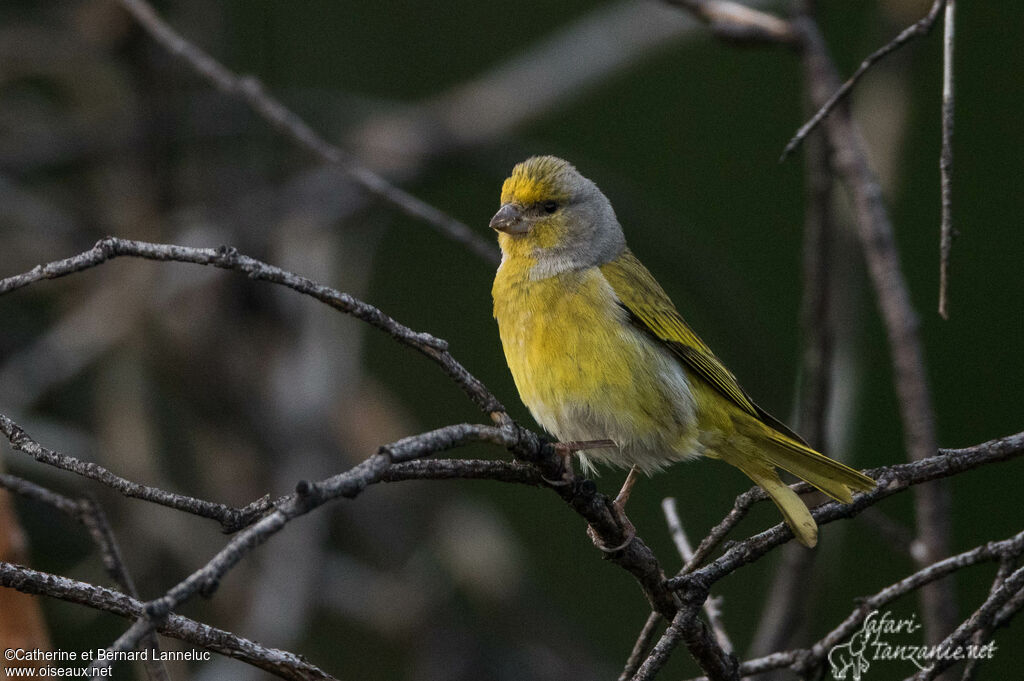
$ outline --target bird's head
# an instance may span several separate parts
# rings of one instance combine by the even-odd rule
[[[568,162],[554,156],[540,156],[530,158],[514,167],[511,175],[504,183],[501,196],[501,207],[489,223],[498,233],[504,259],[524,258],[530,260],[531,276],[536,279],[605,263],[620,255],[625,248],[625,239],[610,203],[593,182],[584,177]]]

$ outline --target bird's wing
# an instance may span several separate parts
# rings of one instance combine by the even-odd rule
[[[690,329],[667,295],[651,274],[628,249],[621,256],[599,268],[611,286],[623,308],[627,311],[632,322],[662,343],[683,361],[690,369],[738,407],[785,436],[805,445],[804,441],[786,426],[755,404],[740,386],[735,377],[712,352],[708,346]]]

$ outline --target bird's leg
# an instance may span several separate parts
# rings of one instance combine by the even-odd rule
[[[568,456],[578,451],[589,449],[594,449],[616,447],[616,443],[612,440],[608,439],[599,439],[601,440],[578,441],[561,442],[552,444],[555,451],[561,455]]]
[[[635,527],[624,513],[624,509],[633,488],[640,475],[639,469],[633,465],[620,491],[612,503],[612,507],[618,521],[622,527],[625,539],[622,543],[614,547],[610,547],[600,540],[593,528],[588,528],[588,534],[597,548],[607,553],[613,553],[625,548],[632,542],[636,535]]]
[[[622,487],[613,502],[620,513],[622,513],[631,493],[632,489],[640,475],[639,469],[634,465],[630,470],[626,478]]]

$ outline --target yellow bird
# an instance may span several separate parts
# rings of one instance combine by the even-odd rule
[[[853,492],[873,489],[874,480],[815,451],[790,429],[755,404],[724,365],[688,326],[662,288],[628,247],[611,204],[595,184],[562,159],[542,155],[517,164],[502,188],[500,208],[489,224],[498,234],[502,257],[493,285],[494,312],[507,361],[522,400],[540,425],[562,442],[611,440],[615,446],[580,451],[581,466],[592,472],[594,461],[652,474],[670,463],[703,455],[723,460],[739,469],[770,495],[798,540],[809,548],[817,543],[817,527],[804,502],[779,479],[777,467],[790,472],[841,502],[851,502]]]

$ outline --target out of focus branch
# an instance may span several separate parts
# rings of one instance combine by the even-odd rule
[[[687,10],[704,22],[717,37],[734,42],[751,43],[770,43],[797,44],[798,36],[789,22],[741,3],[728,0],[666,0],[671,4]]]
[[[945,5],[944,32],[942,108],[941,122],[942,126],[942,147],[940,159],[941,205],[940,260],[940,279],[938,311],[943,318],[948,319],[948,286],[950,253],[955,232],[953,225],[952,205],[953,140],[954,120],[954,69],[953,65],[955,26],[955,0],[946,0]]]
[[[258,79],[252,76],[238,76],[176,32],[167,24],[145,0],[119,0],[120,4],[131,14],[150,35],[173,55],[183,60],[198,74],[223,93],[241,98],[257,113],[279,130],[324,161],[339,166],[361,187],[390,203],[407,215],[426,222],[447,238],[459,243],[488,262],[496,264],[498,260],[497,251],[493,244],[464,224],[393,184],[360,163],[351,155],[326,141],[298,116],[267,92]]]
[[[693,560],[694,552],[679,518],[674,498],[667,498],[662,500],[662,507],[671,534],[684,565],[688,564]],[[721,597],[706,599],[702,605],[717,640],[726,654],[732,654],[734,649],[732,642],[725,629],[720,608]]]
[[[432,156],[504,142],[520,126],[542,117],[579,96],[684,37],[699,35],[703,27],[696,21],[661,4],[621,0],[594,6],[584,15],[560,27],[491,68],[428,99],[373,116],[359,126],[349,136],[360,157],[373,158],[375,162],[403,175],[420,169]]]
[[[923,348],[918,330],[918,319],[901,266],[893,229],[877,179],[869,166],[861,137],[847,111],[838,110],[824,121],[825,136],[833,154],[833,161],[837,177],[851,195],[859,236],[886,331],[892,357],[893,375],[908,458],[917,461],[929,456],[936,448],[935,422],[925,368]],[[918,488],[915,492],[917,536],[925,550],[918,566],[927,565],[949,554],[949,497],[945,486],[940,484]],[[828,54],[816,22],[809,16],[799,21],[803,30],[808,92],[813,103],[821,105],[835,88],[838,78],[835,66]],[[955,602],[950,582],[932,584],[922,591],[923,618],[930,642],[935,643],[955,622]]]

